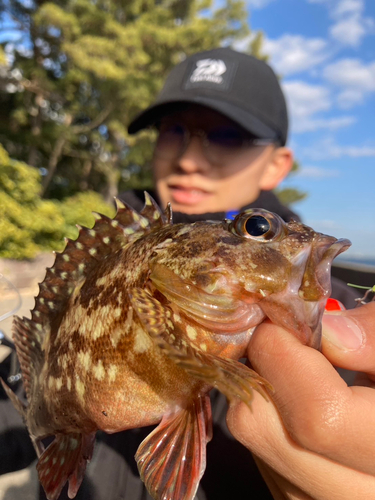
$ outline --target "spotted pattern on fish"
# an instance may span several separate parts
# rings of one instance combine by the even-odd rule
[[[80,228],[77,241],[67,240],[65,251],[56,255],[55,262],[40,285],[31,319],[14,319],[14,336],[27,398],[27,406],[3,383],[4,389],[24,418],[39,458],[37,470],[48,500],[57,500],[65,482],[69,482],[68,496],[74,499],[82,480],[84,470],[92,455],[96,430],[115,432],[130,428],[159,424],[140,446],[136,455],[140,475],[155,500],[193,500],[204,468],[206,444],[212,437],[209,391],[214,386],[230,399],[239,398],[250,406],[255,389],[266,399],[270,399],[271,387],[264,379],[238,361],[245,353],[254,328],[267,318],[288,329],[305,344],[319,348],[321,332],[320,322],[325,302],[330,292],[329,269],[332,259],[349,245],[348,241],[323,235],[298,222],[285,223],[276,215],[260,209],[251,209],[240,214],[232,221],[173,224],[170,205],[163,213],[147,193],[144,208],[139,213],[117,199],[117,213],[113,219],[97,213],[93,228]],[[264,218],[270,229],[254,235],[251,231],[254,216]],[[45,450],[42,441],[47,435],[56,437]]]

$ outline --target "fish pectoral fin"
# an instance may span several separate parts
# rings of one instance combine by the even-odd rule
[[[205,352],[195,351],[194,355],[177,352],[170,352],[170,356],[175,362],[192,376],[202,380],[215,387],[229,399],[239,398],[251,408],[251,404],[253,397],[253,390],[255,390],[263,396],[266,401],[270,400],[268,392],[273,392],[273,388],[270,383],[259,375],[253,370],[238,361],[231,359],[223,358]]]
[[[95,437],[95,433],[88,434],[84,435],[80,433],[72,433],[70,434],[58,434],[54,440],[46,449],[40,457],[37,466],[38,475],[48,500],[57,500],[67,480],[69,480],[69,487],[68,494],[69,498],[74,498],[82,482],[87,463],[92,456]]]
[[[150,494],[156,500],[189,500],[193,499],[206,466],[206,445],[212,435],[211,429],[212,423],[210,399],[207,395],[200,395],[186,408],[180,408],[175,412],[164,417],[159,425],[140,445],[135,456],[141,478]]]
[[[156,345],[164,351],[183,348],[181,336],[176,336],[173,324],[171,320],[172,313],[170,309],[150,294],[146,289],[135,288],[130,291],[130,297],[132,305],[140,320],[143,326]]]
[[[201,380],[221,391],[228,399],[239,398],[250,407],[253,396],[253,390],[256,390],[268,401],[268,391],[273,391],[272,386],[254,371],[236,360],[223,358],[197,349],[189,340],[188,336],[174,335],[175,331],[169,315],[170,310],[144,289],[133,289],[131,293],[131,300],[134,308],[144,327],[154,341],[165,354],[193,377]]]

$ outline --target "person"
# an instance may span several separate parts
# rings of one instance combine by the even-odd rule
[[[286,145],[288,133],[288,116],[285,98],[276,75],[269,65],[255,57],[226,48],[217,48],[192,55],[173,68],[155,102],[133,119],[128,128],[130,135],[149,127],[156,127],[158,134],[152,163],[155,185],[155,190],[151,193],[159,204],[164,207],[170,202],[174,213],[173,222],[194,222],[200,220],[221,220],[234,217],[239,212],[249,208],[264,208],[281,216],[285,221],[300,220],[298,215],[281,203],[273,191],[289,173],[293,164],[293,153]],[[339,300],[347,307],[354,307],[358,294],[339,280],[332,278],[333,297]],[[144,203],[144,196],[142,191],[128,191],[119,194],[119,198],[127,202],[136,209],[141,209]]]
[[[188,57],[173,69],[155,103],[134,119],[129,126],[129,134],[153,125],[158,131],[153,160],[155,190],[151,193],[159,204],[164,206],[170,201],[174,212],[173,222],[193,222],[197,220],[220,220],[225,217],[230,218],[243,209],[259,207],[278,213],[284,220],[300,219],[295,213],[281,203],[272,191],[288,175],[293,163],[293,153],[287,146],[288,118],[285,100],[276,75],[267,64],[252,57],[226,48],[218,48]],[[243,411],[240,407],[229,410],[230,433],[225,423],[228,407],[225,399],[220,393],[213,391],[212,398],[214,437],[207,447],[207,466],[196,496],[196,500],[218,500],[232,498],[243,498],[269,500],[273,499],[273,491],[267,476],[261,477],[258,466],[261,459],[272,466],[272,461],[253,450],[242,427],[246,419],[236,421]],[[77,494],[77,500],[110,500],[120,498],[127,500],[145,500],[150,498],[139,478],[134,457],[137,447],[150,432],[150,428],[142,428],[110,435],[99,432],[92,462],[87,469],[83,483]],[[6,456],[6,471],[20,469],[20,455],[30,462],[30,451],[20,434],[15,462]],[[118,196],[139,211],[144,205],[143,192],[127,191]],[[334,296],[349,305],[354,305],[354,296],[338,286]],[[1,414],[0,410],[0,437],[9,437],[7,431],[1,431]],[[254,457],[240,442],[243,431],[243,443],[254,452]],[[46,498],[41,488],[36,495],[41,499]],[[60,499],[67,498],[66,488]],[[16,499],[19,492],[15,487],[14,492]],[[299,360],[290,359],[292,365]]]
[[[278,213],[285,221],[300,218],[288,208],[282,205],[272,191],[289,173],[293,164],[293,152],[286,146],[288,131],[288,116],[286,102],[277,77],[266,63],[248,55],[225,48],[217,48],[187,58],[172,70],[155,102],[135,118],[129,126],[129,133],[133,134],[147,127],[154,126],[158,133],[152,163],[155,185],[154,197],[162,206],[171,203],[175,222],[193,222],[199,220],[231,218],[246,208],[263,208]],[[225,451],[230,438],[224,443],[221,432],[216,438],[217,428],[224,429],[223,412],[215,418],[216,405],[223,407],[223,397],[216,394],[213,402],[215,429],[215,454],[224,460],[225,453],[230,457],[222,474],[216,473],[216,481],[220,484],[212,498],[232,497],[226,483],[235,485],[237,498],[269,498],[270,493],[276,498],[284,498],[284,461],[279,459],[288,439],[279,435],[275,445],[270,447],[269,454],[262,453],[251,444],[259,425],[264,437],[267,432],[267,420],[263,420],[263,414],[254,410],[258,416],[252,426],[253,434],[246,433],[250,410],[242,405],[229,409],[229,429],[235,437],[254,453],[255,460],[269,488],[269,493],[261,489],[259,477],[254,469],[238,450]],[[357,294],[338,280],[332,279],[332,296],[344,303],[346,307],[354,307]],[[119,196],[141,209],[143,195],[138,192],[127,192]],[[304,409],[311,415],[311,401],[299,407],[297,399],[296,406],[302,421]],[[259,350],[250,343],[248,357],[251,364]],[[270,363],[276,372],[284,363],[280,355]],[[275,491],[270,475],[278,477],[277,472],[281,475],[279,491]],[[211,460],[209,444],[206,475],[210,475]],[[261,338],[263,329],[276,327],[268,325],[260,328],[254,340]],[[272,403],[266,414],[273,411],[278,417],[277,408]],[[279,417],[277,430],[282,434],[283,420]],[[293,477],[293,466],[285,467],[289,476]],[[307,470],[299,467],[301,482]],[[332,374],[346,384],[331,366]],[[243,487],[245,483],[243,473],[252,485]],[[297,394],[301,394],[304,386],[301,382]],[[207,488],[207,480],[203,477],[202,486]],[[333,498],[327,486],[327,499]],[[311,480],[312,485],[318,479],[316,474]],[[262,449],[261,438],[255,441]],[[275,472],[270,465],[279,464]],[[235,477],[233,468],[241,471]],[[267,358],[267,351],[263,349],[262,354]],[[319,395],[322,391],[317,387],[315,391]],[[261,401],[262,407],[267,406],[267,402]],[[311,421],[311,428],[314,429],[315,421]],[[291,380],[287,388],[294,387]],[[305,435],[302,430],[301,442]],[[323,356],[314,352],[314,356]],[[282,372],[278,375],[282,381]]]
[[[355,309],[325,314],[323,320],[323,332],[322,353],[302,345],[288,332],[270,323],[264,323],[257,328],[248,348],[248,357],[255,370],[273,384],[275,391],[270,405],[255,394],[252,412],[242,403],[231,406],[228,417],[228,426],[235,437],[253,452],[274,499],[315,499],[334,500],[375,499],[375,460],[374,456],[375,428],[374,424],[375,402],[375,301]],[[333,365],[360,372],[354,386],[348,387],[334,369]]]
[[[175,213],[174,220],[191,221],[198,219],[233,217],[235,213],[250,206],[267,208],[277,212],[286,220],[299,217],[281,204],[271,190],[277,186],[289,172],[293,163],[292,151],[285,146],[287,137],[288,119],[285,100],[276,75],[267,64],[251,56],[234,51],[228,48],[218,48],[188,57],[171,71],[156,101],[131,122],[128,128],[130,135],[150,126],[156,127],[158,131],[152,166],[155,180],[154,198],[164,206],[170,202]],[[143,193],[125,192],[119,195],[140,208],[143,204]]]

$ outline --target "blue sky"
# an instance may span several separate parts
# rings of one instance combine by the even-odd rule
[[[291,125],[288,145],[294,150],[296,158],[301,166],[300,172],[284,181],[283,186],[297,188],[308,193],[307,199],[294,205],[294,209],[300,214],[304,221],[315,229],[332,235],[351,239],[353,245],[346,255],[352,257],[375,258],[375,31],[375,0],[245,0],[249,14],[249,22],[253,32],[264,31],[263,52],[270,56],[269,63],[282,78],[282,85],[287,98]],[[236,48],[243,51],[249,45],[247,40]],[[9,37],[8,25],[3,17],[3,29]]]
[[[347,237],[354,243],[347,255],[353,257],[375,257],[375,16],[375,0],[246,0],[252,30],[265,32],[264,52],[270,56],[269,63],[282,78],[282,85],[287,98],[291,121],[289,142],[301,167],[301,172],[284,181],[283,186],[293,186],[309,193],[308,199],[294,205],[295,210],[301,215],[304,221],[315,229],[339,237]]]

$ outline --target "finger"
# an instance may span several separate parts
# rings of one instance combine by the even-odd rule
[[[275,390],[272,398],[280,414],[288,434],[299,446],[351,467],[371,474],[375,473],[375,455],[374,451],[375,435],[374,417],[375,409],[375,390],[365,387],[349,388],[323,354],[309,347],[303,345],[290,333],[270,323],[264,322],[254,333],[248,349],[248,356],[252,366],[257,372],[272,384]],[[342,449],[345,438],[345,450]]]
[[[254,455],[253,456],[254,460],[271,493],[274,500],[298,499],[299,500],[314,500],[311,496],[303,492],[288,480],[272,469],[262,460]]]
[[[227,417],[228,428],[235,437],[265,464],[260,469],[274,497],[278,499],[319,500],[351,500],[367,498],[372,498],[375,490],[375,478],[371,475],[361,473],[304,449],[294,443],[290,438],[284,427],[276,407],[256,394],[252,411],[243,403],[231,405]]]
[[[349,370],[365,372],[375,378],[375,302],[354,309],[336,313],[326,313],[323,317],[323,328],[322,351],[332,364]]]

